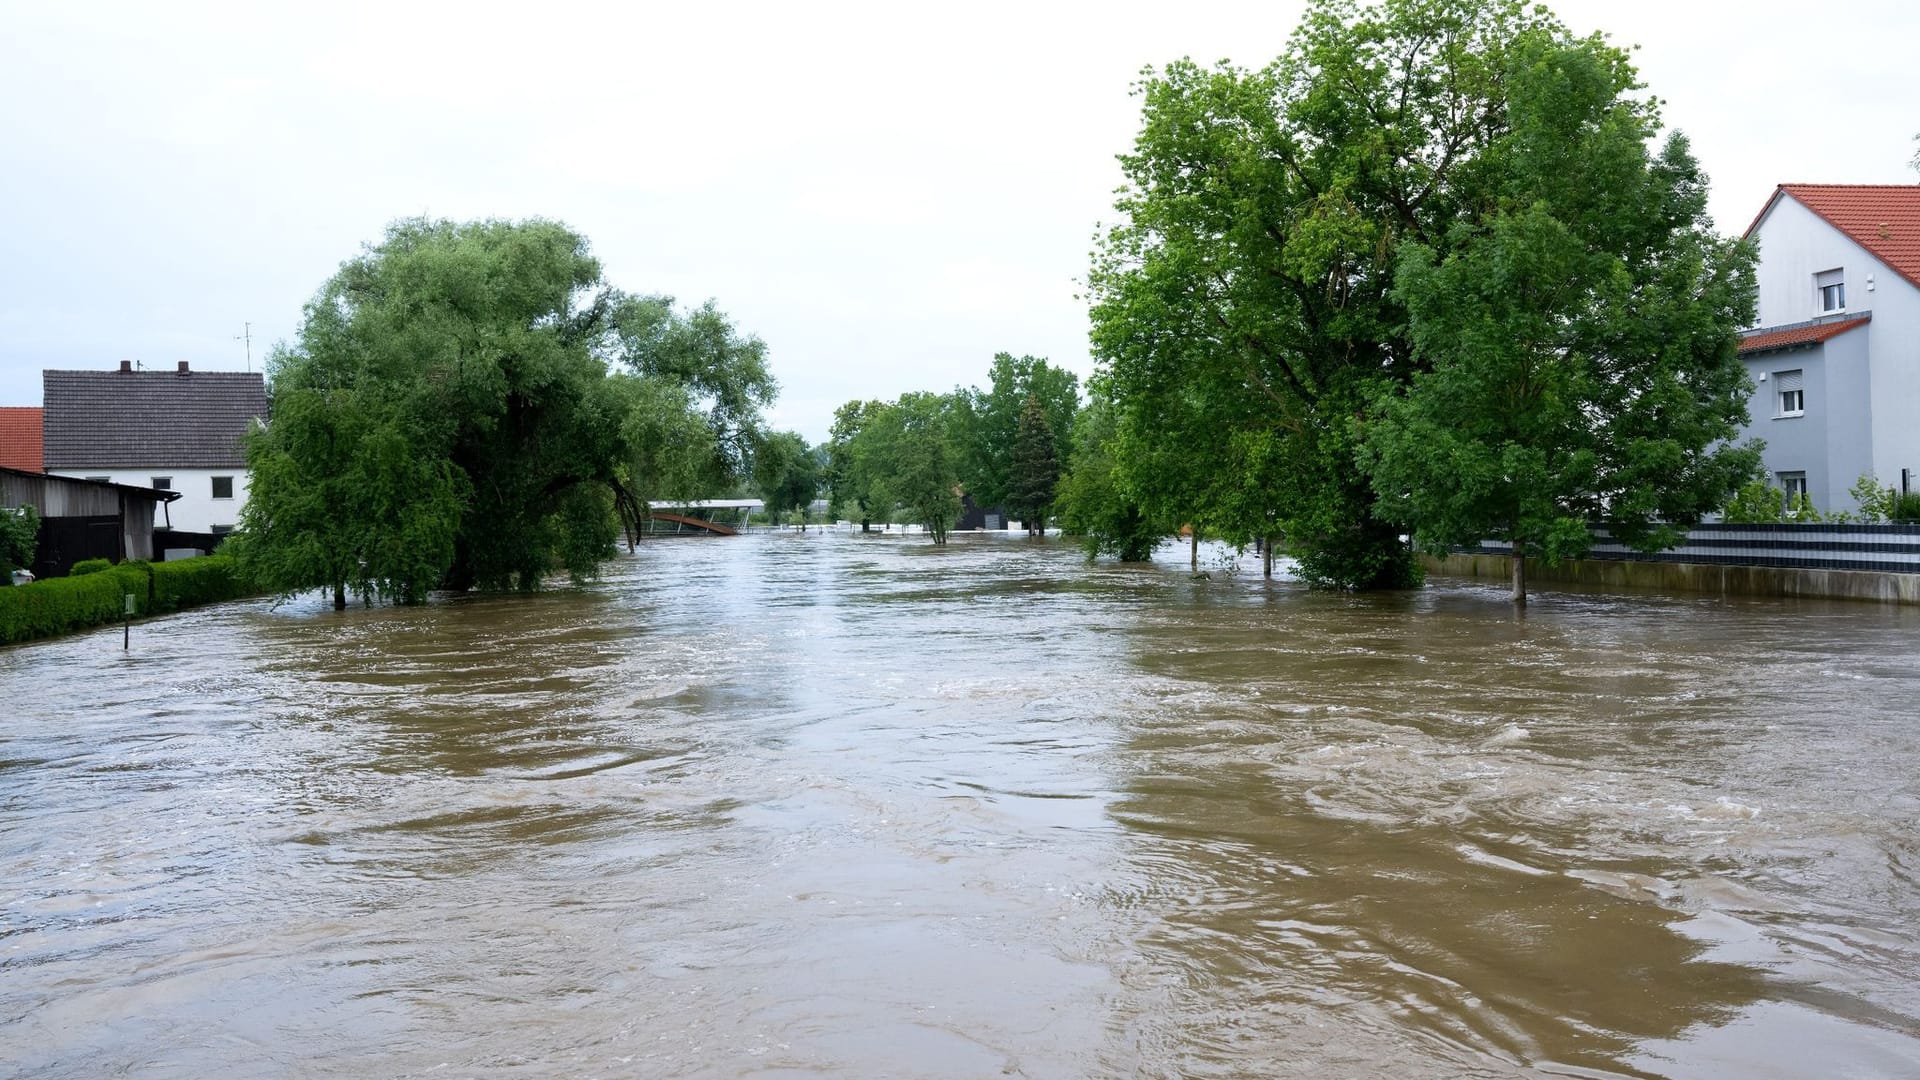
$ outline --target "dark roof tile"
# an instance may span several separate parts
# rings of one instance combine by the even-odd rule
[[[267,398],[263,375],[253,373],[148,371],[49,371],[43,371],[44,463],[50,469],[150,467],[185,468],[244,468],[243,439],[252,420],[267,417]]]

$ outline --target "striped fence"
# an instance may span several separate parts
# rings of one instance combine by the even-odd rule
[[[1585,559],[1796,569],[1843,570],[1920,575],[1920,525],[1806,524],[1742,524],[1714,523],[1695,526],[1680,545],[1666,551],[1649,554],[1635,550],[1613,539],[1604,527],[1594,528],[1595,543]],[[1459,549],[1463,554],[1509,555],[1509,543],[1489,540],[1476,546]]]

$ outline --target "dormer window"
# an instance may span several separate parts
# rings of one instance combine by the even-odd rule
[[[1824,314],[1842,311],[1846,308],[1845,297],[1845,289],[1842,269],[1834,269],[1815,274],[1820,313]]]

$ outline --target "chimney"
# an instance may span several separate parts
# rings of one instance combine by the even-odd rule
[[[178,362],[177,373],[182,375],[189,374],[189,365],[188,361],[183,360]]]
[[[132,362],[129,360],[123,360],[119,362],[119,372],[124,373],[131,373],[132,369]]]

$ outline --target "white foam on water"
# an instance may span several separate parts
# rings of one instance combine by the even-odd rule
[[[1495,733],[1487,738],[1486,743],[1493,746],[1510,745],[1522,742],[1531,738],[1531,732],[1527,728],[1516,723],[1510,723],[1505,726]]]

